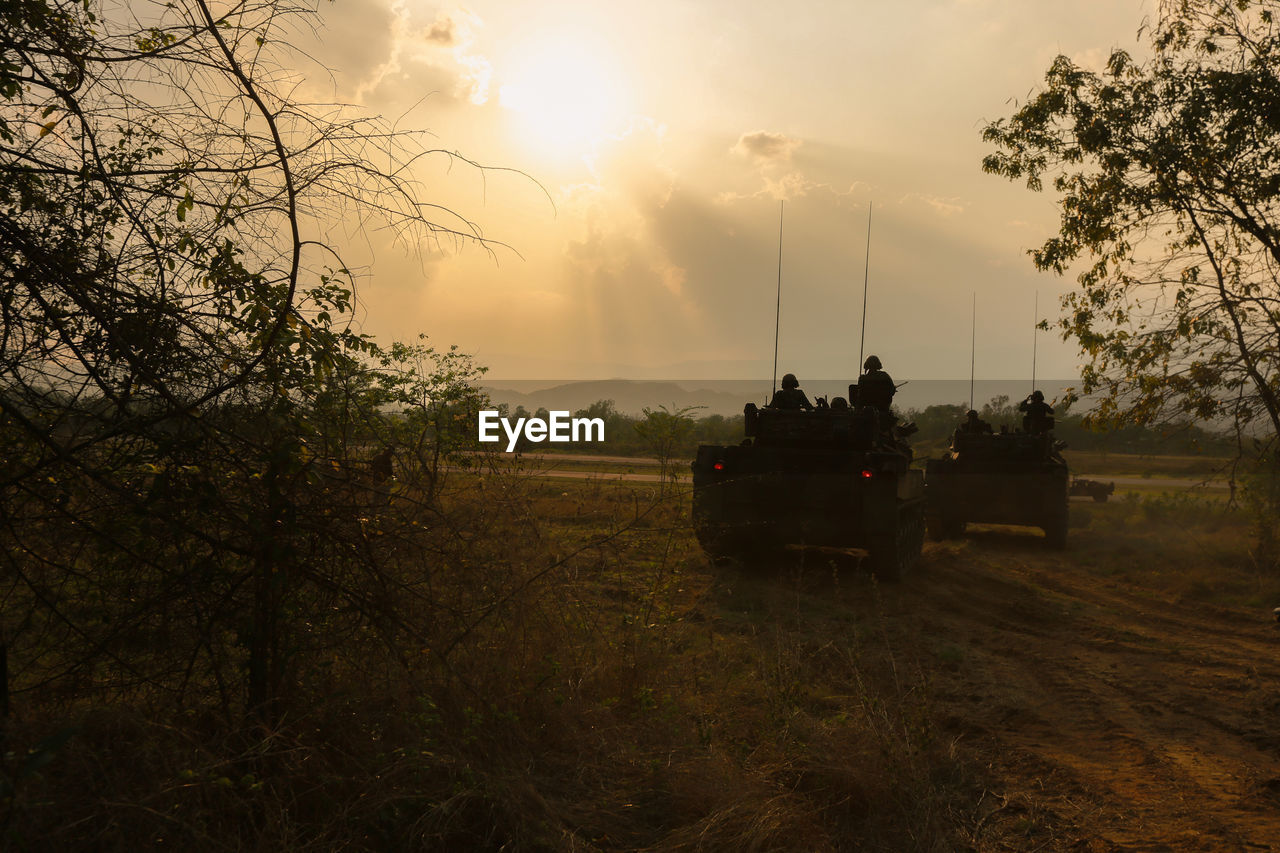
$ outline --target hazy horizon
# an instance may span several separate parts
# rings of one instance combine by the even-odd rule
[[[579,410],[601,399],[613,399],[618,410],[626,414],[639,414],[644,407],[699,407],[699,414],[739,414],[747,401],[763,405],[769,399],[771,379],[691,379],[652,380],[612,379],[563,380],[486,380],[480,382],[494,401],[514,407],[521,404],[531,411],[541,408]],[[912,379],[894,377],[899,385],[894,404],[901,410],[926,408],[932,405],[965,405],[969,399],[970,380]],[[1030,377],[1023,379],[976,379],[973,384],[973,396],[977,407],[1003,394],[1016,402],[1032,392]],[[846,395],[850,379],[811,379],[802,382],[802,388],[811,399]],[[1059,398],[1065,388],[1074,386],[1079,380],[1056,378],[1038,379],[1036,385],[1052,403]]]

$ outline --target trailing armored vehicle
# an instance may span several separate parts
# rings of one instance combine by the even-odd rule
[[[888,414],[873,406],[820,408],[810,411],[748,406],[745,410],[745,440],[737,446],[700,445],[693,467],[693,520],[700,545],[714,559],[733,558],[748,564],[767,564],[789,546],[865,550],[877,577],[897,581],[918,561],[924,537],[924,488],[922,471],[909,468],[911,450],[901,439],[913,429],[894,427]]]
[[[1069,496],[1085,496],[1090,497],[1096,502],[1104,504],[1115,491],[1115,482],[1105,483],[1089,479],[1073,478],[1069,488]]]
[[[930,537],[936,539],[961,537],[968,523],[993,523],[1038,527],[1042,529],[1048,546],[1057,550],[1065,547],[1068,522],[1068,467],[1051,432],[968,432],[957,430],[949,449],[940,459],[929,459],[926,464],[927,524]]]

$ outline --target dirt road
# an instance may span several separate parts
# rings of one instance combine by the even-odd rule
[[[656,474],[564,470],[559,466],[591,464],[657,468],[660,461],[654,458],[577,454],[547,454],[525,453],[522,457],[532,471],[544,476],[574,479],[590,479],[619,480],[629,482],[658,482],[661,478]],[[1228,488],[1226,481],[1156,476],[1144,477],[1125,475],[1082,473],[1075,477],[1115,483],[1123,492],[1127,487],[1178,490],[1205,489],[1213,491],[1222,491]],[[674,464],[678,479],[690,479],[688,460],[681,460]]]
[[[1119,851],[1280,850],[1280,629],[1266,607],[1254,611],[1167,600],[1154,592],[1089,572],[1088,554],[1043,552],[1034,538],[995,530],[973,532],[965,542],[926,545],[924,574],[885,593],[881,603],[897,641],[930,664],[932,696],[950,739],[990,770],[992,782],[976,839],[981,849]]]

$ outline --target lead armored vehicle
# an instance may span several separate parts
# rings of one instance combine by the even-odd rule
[[[968,523],[993,523],[1038,527],[1043,529],[1047,546],[1057,549],[1065,548],[1068,517],[1068,467],[1051,432],[1020,432],[980,433],[956,431],[949,449],[940,459],[929,459],[926,464],[927,502],[927,523],[930,536],[935,539],[962,537]]]
[[[871,406],[819,408],[813,411],[762,408],[748,403],[745,412],[745,440],[737,446],[701,445],[692,466],[694,482],[693,519],[699,542],[712,559],[733,558],[748,564],[767,564],[788,547],[861,549],[869,555],[871,569],[881,579],[899,580],[919,558],[924,536],[924,488],[922,471],[909,468],[911,451],[902,438],[912,430],[894,427],[886,412]]]

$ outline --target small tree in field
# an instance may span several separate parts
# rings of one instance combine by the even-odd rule
[[[389,402],[402,416],[395,431],[394,443],[406,449],[402,460],[431,496],[442,487],[448,467],[470,467],[474,458],[467,452],[477,449],[478,412],[488,406],[488,396],[476,385],[488,369],[476,366],[470,357],[453,346],[445,351],[438,351],[426,343],[426,335],[421,335],[415,344],[396,343],[380,353],[381,382]]]
[[[657,409],[643,408],[644,419],[635,425],[636,431],[647,444],[659,463],[661,490],[664,494],[677,487],[679,468],[675,455],[684,450],[697,425],[690,414],[702,408],[693,406],[669,409],[663,405]]]

